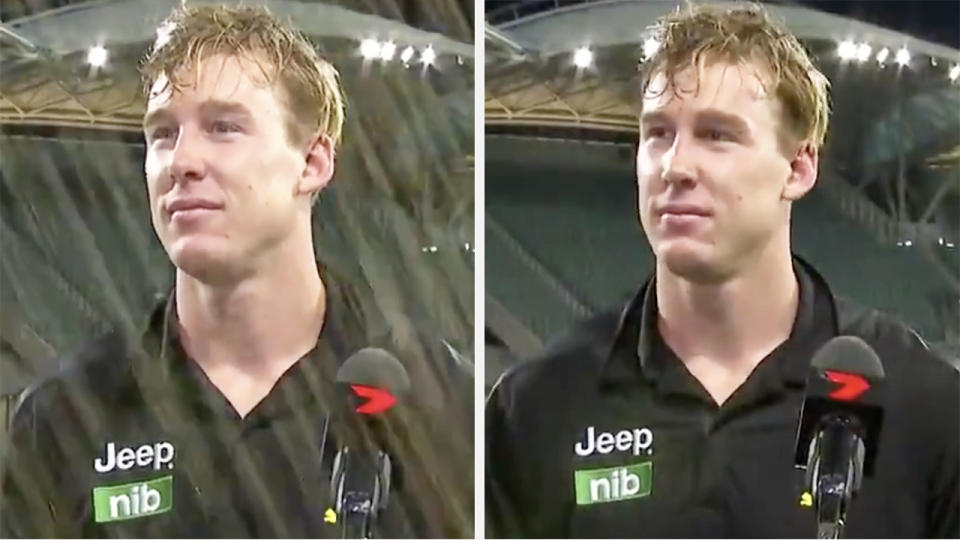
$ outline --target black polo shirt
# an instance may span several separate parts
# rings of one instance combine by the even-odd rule
[[[832,296],[826,284],[813,269],[797,259],[795,267],[800,289],[799,308],[790,337],[760,362],[748,378],[720,407],[663,341],[657,329],[657,303],[651,279],[622,310],[601,315],[581,325],[539,359],[519,366],[504,376],[489,397],[486,412],[487,536],[572,537],[816,537],[817,528],[813,509],[801,505],[803,473],[793,467],[794,443],[811,355],[833,335],[859,335],[876,349],[887,371],[886,414],[874,476],[866,479],[850,510],[845,537],[957,537],[960,508],[957,479],[960,396],[958,371],[934,356],[908,328],[879,313],[861,310]]]
[[[88,348],[74,368],[40,385],[21,405],[11,429],[11,444],[4,458],[2,526],[3,536],[166,537],[339,537],[341,524],[331,517],[330,477],[339,434],[344,429],[364,429],[345,420],[333,383],[338,366],[356,350],[370,345],[362,322],[346,308],[341,289],[328,281],[326,320],[315,348],[283,374],[266,398],[243,419],[180,346],[173,295],[155,311],[141,340],[133,342],[112,336]],[[395,480],[390,505],[377,530],[378,537],[450,536],[452,531],[442,520],[428,519],[430,507],[438,505],[437,496],[417,487],[421,455],[430,455],[430,436],[423,436],[424,419],[409,407],[403,423],[390,427],[399,434],[394,439]],[[416,448],[405,445],[405,435],[418,434]]]

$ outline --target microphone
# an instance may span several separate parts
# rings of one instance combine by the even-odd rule
[[[370,538],[379,513],[385,509],[389,501],[391,474],[391,461],[381,442],[373,437],[369,429],[384,421],[388,413],[396,406],[398,398],[406,394],[410,387],[409,376],[400,361],[386,350],[369,347],[353,353],[336,373],[336,383],[351,411],[346,414],[348,423],[340,437],[341,447],[334,460],[331,482],[331,498],[335,503],[335,512],[342,518],[341,538]]]
[[[800,414],[794,461],[797,468],[805,470],[804,489],[800,505],[815,507],[818,526],[818,538],[839,538],[842,533],[850,503],[859,491],[863,475],[872,476],[883,419],[880,391],[886,375],[877,353],[862,339],[852,336],[838,336],[829,341],[813,356],[806,386],[806,391]]]

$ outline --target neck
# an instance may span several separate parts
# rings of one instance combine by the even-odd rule
[[[660,331],[665,341],[681,359],[708,358],[721,365],[750,370],[771,351],[788,338],[793,326],[799,302],[799,288],[793,270],[788,238],[784,235],[783,240],[766,245],[755,259],[755,263],[726,280],[714,283],[700,283],[691,281],[670,272],[665,265],[657,263],[656,286]]]
[[[326,292],[313,253],[312,240],[308,234],[295,235],[268,256],[270,261],[283,261],[262,264],[241,279],[234,282],[211,285],[178,270],[176,277],[176,303],[182,341],[188,354],[206,369],[227,369],[276,378],[314,347],[322,326],[326,310]]]

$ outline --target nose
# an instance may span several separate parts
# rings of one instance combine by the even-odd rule
[[[194,128],[186,124],[181,126],[176,145],[171,155],[170,172],[175,183],[180,183],[192,180],[198,180],[203,178],[205,173],[205,166],[202,149],[202,141]]]
[[[667,185],[678,184],[689,187],[696,183],[696,165],[691,144],[683,134],[677,133],[669,150],[662,155],[662,179]]]

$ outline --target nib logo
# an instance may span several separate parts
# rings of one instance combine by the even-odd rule
[[[100,523],[125,520],[163,513],[170,511],[173,505],[173,476],[166,476],[160,478],[120,485],[95,487],[93,491],[93,501],[95,521]]]
[[[580,505],[586,505],[619,501],[649,496],[652,491],[652,461],[609,468],[582,470],[575,471],[574,476],[576,503]]]

